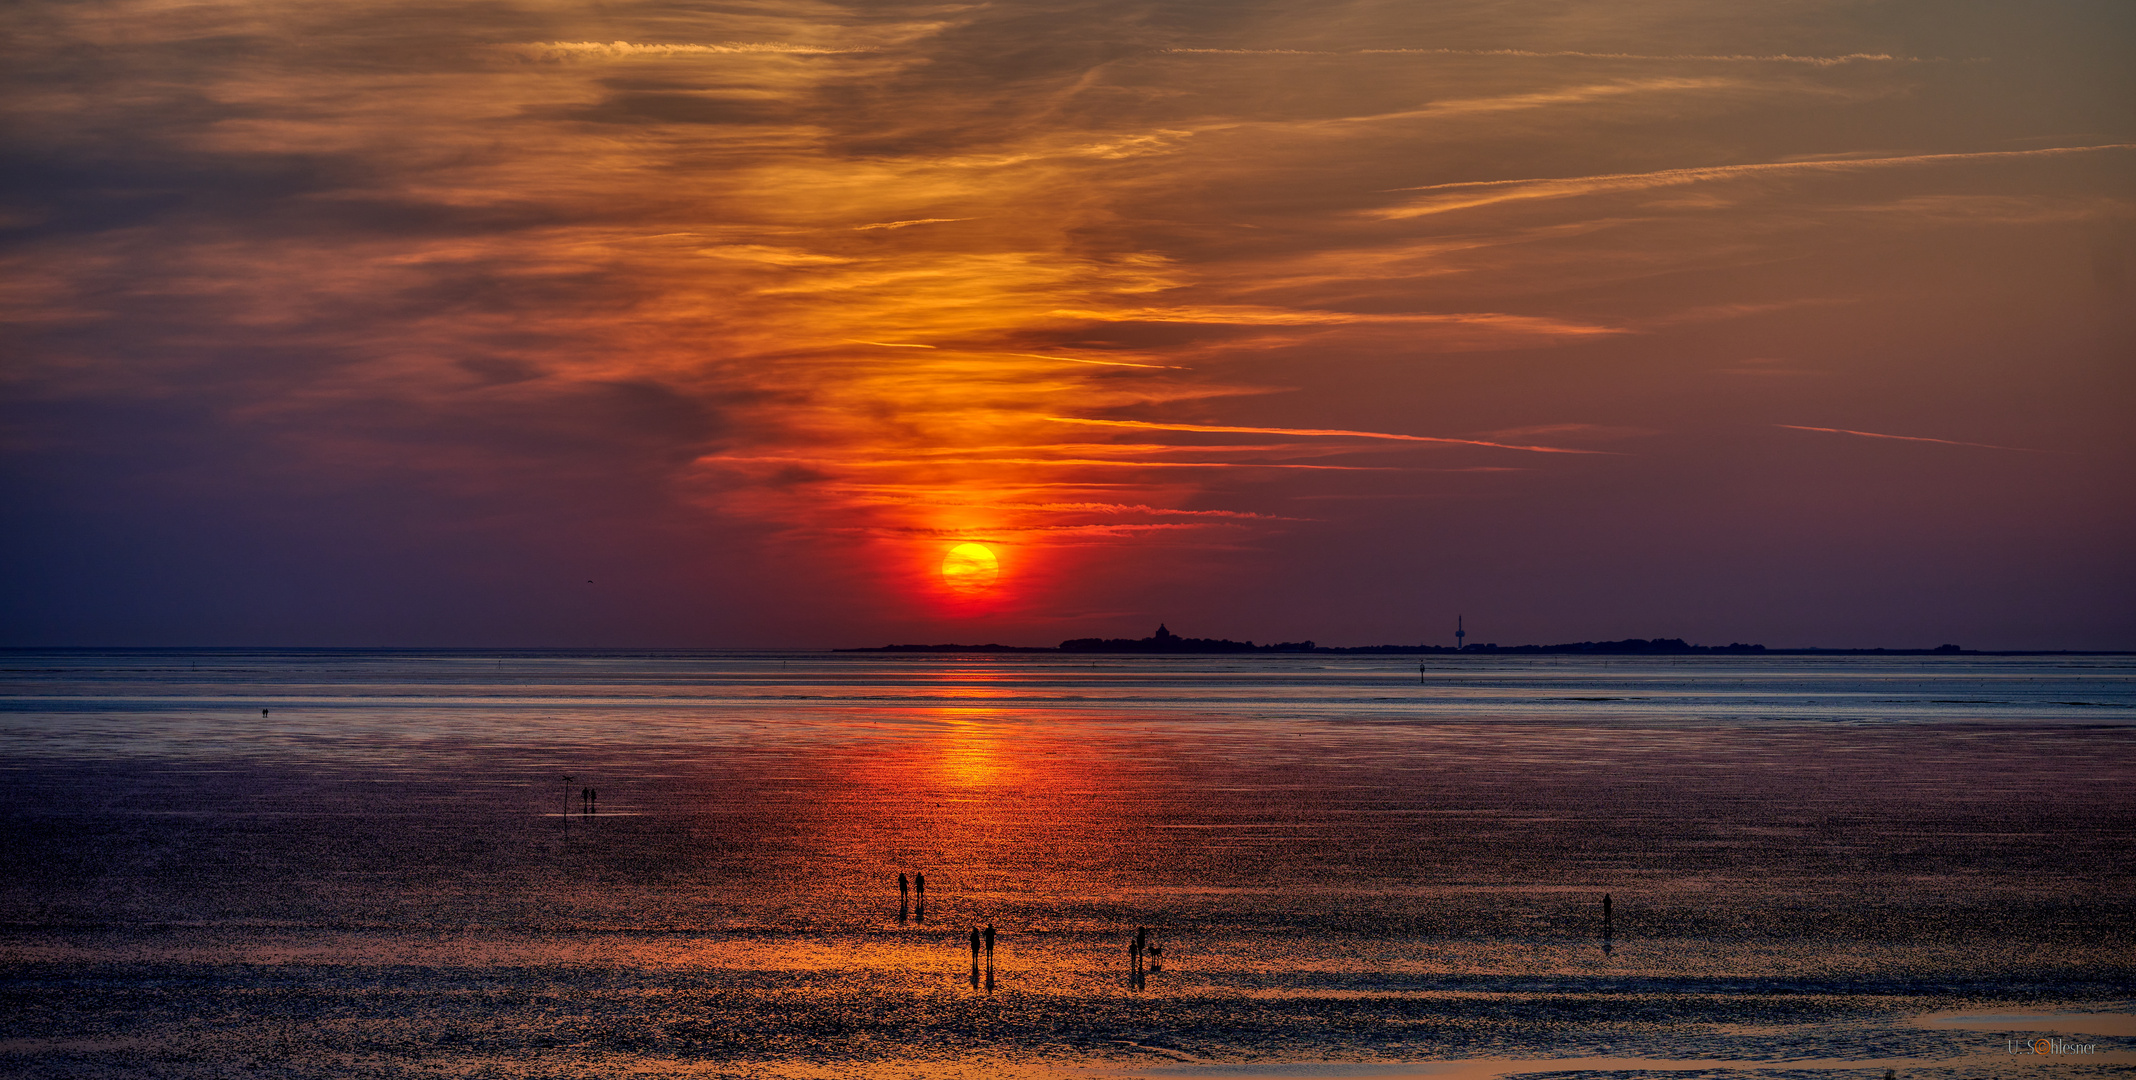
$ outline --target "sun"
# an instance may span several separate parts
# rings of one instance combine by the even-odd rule
[[[999,562],[994,552],[985,545],[968,542],[953,547],[942,560],[941,573],[945,584],[954,592],[969,596],[984,593],[994,585],[999,576]]]

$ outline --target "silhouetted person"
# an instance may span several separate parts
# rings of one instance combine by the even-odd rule
[[[1613,933],[1612,901],[1610,894],[1605,893],[1603,904],[1604,925],[1603,929],[1605,938],[1611,937]]]
[[[265,708],[261,709],[261,715],[266,718],[269,714],[269,710]]]
[[[970,931],[970,945],[974,966],[976,966],[981,947],[981,931],[975,927]]]
[[[995,928],[990,924],[983,929],[982,933],[986,954],[990,960],[994,952]]]
[[[925,884],[924,873],[916,873],[915,878],[915,890],[924,902]]]
[[[909,888],[907,876],[901,872],[898,876],[898,886],[902,901],[907,896]]]

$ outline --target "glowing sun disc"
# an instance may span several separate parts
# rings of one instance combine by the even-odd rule
[[[981,592],[991,587],[999,577],[999,562],[993,550],[981,544],[968,542],[957,545],[949,551],[942,562],[941,573],[946,584],[954,590],[963,593]]]

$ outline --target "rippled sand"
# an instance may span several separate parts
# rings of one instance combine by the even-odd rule
[[[771,1076],[1340,1075],[1491,1076],[1534,1071],[1985,1076],[2127,1072],[2136,1040],[2125,1028],[2071,1035],[2097,1053],[2020,1054],[2036,1014],[2136,1014],[2132,930],[2136,671],[2127,660],[1446,660],[1421,673],[1404,658],[968,659],[741,654],[11,654],[0,713],[11,807],[0,901],[6,979],[0,1061],[10,1075],[728,1075]],[[1160,968],[1133,982],[1126,943],[1140,925],[1164,948]],[[898,872],[927,874],[926,907],[899,910]],[[967,933],[989,923],[999,931],[992,963],[973,964]]]

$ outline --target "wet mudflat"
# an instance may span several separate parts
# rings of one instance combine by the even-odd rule
[[[1398,658],[969,660],[757,654],[11,654],[0,723],[10,798],[0,900],[0,1065],[11,1075],[1034,1075],[1307,1075],[1299,1070],[1563,1059],[1586,1073],[1632,1058],[1673,1074],[1761,1064],[1761,1075],[1997,1075],[2125,1071],[2136,1037],[2084,1034],[2096,1056],[2008,1053],[2034,1033],[1920,1024],[1924,1014],[2136,1013],[2132,931],[2136,670],[2123,660],[1480,661],[1422,673]],[[1138,926],[1162,949],[1135,982],[1127,945]],[[974,964],[968,932],[989,924],[998,945]],[[927,875],[924,906],[897,890],[898,873]]]

